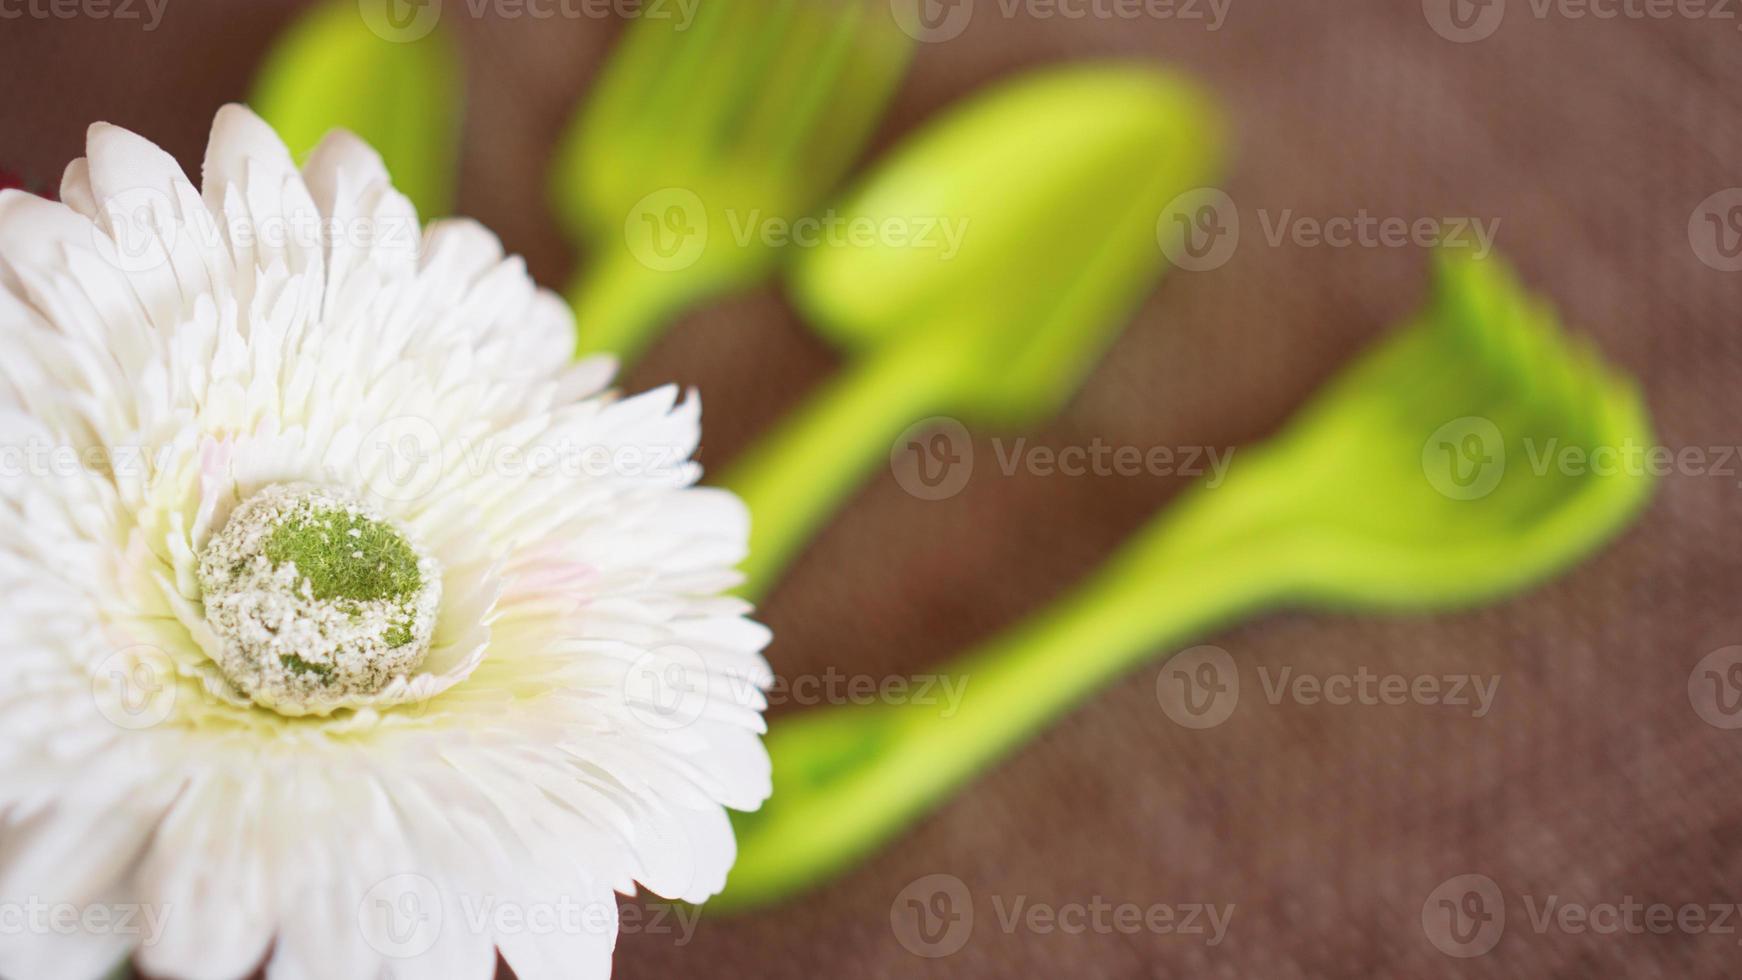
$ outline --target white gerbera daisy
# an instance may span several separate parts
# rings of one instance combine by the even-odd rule
[[[604,392],[610,363],[571,363],[572,317],[477,223],[440,221],[423,231],[374,152],[347,133],[328,137],[300,172],[273,131],[234,105],[216,115],[198,191],[165,152],[127,130],[96,124],[54,203],[17,191],[0,192],[0,711],[0,975],[19,979],[97,977],[132,951],[148,973],[191,980],[231,980],[264,964],[273,980],[392,977],[491,978],[498,950],[523,979],[607,976],[617,930],[615,892],[700,901],[721,889],[736,851],[725,808],[755,809],[769,794],[769,763],[761,742],[766,632],[729,596],[748,535],[745,509],[727,493],[695,488],[699,407],[669,388],[622,400]]]

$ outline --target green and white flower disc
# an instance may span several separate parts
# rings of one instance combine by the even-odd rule
[[[414,544],[404,530],[346,493],[307,484],[270,486],[245,502],[203,552],[199,571],[207,619],[221,641],[218,663],[228,680],[258,704],[298,715],[338,698],[379,693],[391,680],[412,675],[427,655],[442,593],[438,561]]]

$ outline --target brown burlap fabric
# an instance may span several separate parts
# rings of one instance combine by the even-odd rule
[[[1377,976],[1723,976],[1737,973],[1742,924],[1711,907],[1742,901],[1742,733],[1709,725],[1690,703],[1689,677],[1706,654],[1742,641],[1739,467],[1668,477],[1646,517],[1608,550],[1544,589],[1476,612],[1389,620],[1306,613],[1273,615],[1212,637],[1241,663],[1242,701],[1227,722],[1205,731],[1180,727],[1158,706],[1155,665],[1126,677],[851,875],[790,907],[737,919],[704,917],[690,940],[648,928],[623,936],[617,961],[622,977]],[[1112,56],[1175,62],[1207,80],[1232,108],[1240,154],[1226,185],[1246,223],[1239,252],[1220,270],[1170,277],[1069,409],[1030,437],[1043,445],[1232,446],[1264,437],[1345,361],[1420,301],[1426,282],[1423,250],[1271,244],[1266,225],[1290,218],[1475,216],[1499,224],[1498,245],[1610,358],[1642,379],[1663,442],[1675,447],[1742,443],[1742,276],[1709,268],[1712,244],[1690,238],[1690,217],[1707,196],[1742,183],[1742,37],[1734,16],[1595,19],[1515,0],[1494,36],[1464,45],[1442,38],[1414,0],[1234,0],[1219,31],[1189,20],[1006,17],[996,0],[983,0],[964,36],[924,47],[877,143],[884,147],[975,87],[1039,63]],[[918,501],[883,471],[816,542],[763,612],[779,638],[770,655],[783,674],[918,672],[1057,596],[1183,486],[1179,478],[1004,476],[988,466],[953,500]],[[171,0],[158,31],[120,22],[0,20],[0,166],[55,180],[91,120],[108,119],[154,137],[195,170],[214,107],[245,94],[253,65],[298,3]],[[574,261],[545,204],[550,146],[619,27],[613,20],[456,16],[471,68],[461,210],[493,227],[545,283],[561,283]],[[701,389],[708,409],[704,462],[717,469],[828,376],[837,363],[771,286],[688,316],[629,377],[633,388],[674,379]],[[1498,697],[1486,717],[1453,705],[1339,706],[1267,699],[1262,682],[1287,667],[1314,675],[1499,676]],[[1078,935],[1003,920],[1019,899],[1031,906],[1234,904],[1222,942],[1091,919]],[[976,911],[971,938],[949,957],[916,957],[891,923],[891,904],[912,880],[941,872],[959,878]],[[1470,959],[1447,956],[1423,929],[1445,881],[1469,873],[1491,878],[1507,912],[1498,946]],[[1684,917],[1659,932],[1631,904],[1663,903]],[[1595,915],[1584,927],[1549,905]]]

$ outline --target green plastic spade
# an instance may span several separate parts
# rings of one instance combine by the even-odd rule
[[[749,286],[770,274],[793,224],[822,202],[857,157],[906,71],[913,46],[882,4],[869,0],[701,0],[649,10],[629,27],[559,148],[552,184],[559,218],[589,253],[589,263],[569,291],[578,322],[580,353],[611,353],[626,361],[638,356],[668,317],[704,299]]]
[[[1200,485],[1154,521],[1069,597],[945,669],[967,685],[956,713],[915,705],[834,708],[779,721],[769,735],[776,788],[765,808],[738,820],[740,857],[717,907],[742,907],[780,899],[837,872],[895,834],[1053,719],[1144,659],[1237,618],[1283,604],[1387,612],[1449,609],[1505,596],[1560,572],[1618,533],[1643,508],[1653,485],[1642,467],[1624,465],[1653,440],[1637,390],[1558,330],[1553,314],[1520,291],[1500,263],[1446,258],[1431,308],[1348,369],[1269,443],[1239,455],[1222,486]],[[1605,465],[1566,467],[1541,463],[1570,447]]]
[[[791,294],[815,328],[853,354],[853,365],[748,454],[723,481],[747,501],[754,517],[745,593],[760,596],[838,503],[875,467],[904,429],[932,415],[949,414],[1000,427],[1031,424],[1057,412],[1152,287],[1167,263],[1157,239],[1157,221],[1179,196],[1213,178],[1223,153],[1220,119],[1205,95],[1183,79],[1142,66],[1096,64],[1049,69],[994,87],[917,134],[867,179],[837,212],[844,232],[794,258]]]

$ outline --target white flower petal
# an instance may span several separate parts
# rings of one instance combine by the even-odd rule
[[[302,171],[313,199],[326,221],[328,286],[326,316],[337,317],[346,306],[365,306],[368,294],[394,279],[407,279],[415,274],[420,231],[415,208],[405,196],[394,189],[381,158],[372,148],[349,132],[337,130],[327,135],[311,154]]]
[[[64,170],[58,196],[61,202],[94,222],[99,217],[90,177],[88,161],[84,156],[72,160]]]
[[[239,286],[252,285],[250,273],[266,273],[277,267],[320,283],[324,270],[321,242],[322,219],[287,148],[270,127],[246,107],[233,104],[222,107],[215,117],[202,170],[202,195],[221,228],[236,268]],[[243,296],[252,294],[252,289],[241,289]]]
[[[258,781],[213,775],[202,784],[189,788],[160,823],[154,845],[136,874],[138,891],[154,907],[167,910],[162,936],[139,950],[139,962],[150,974],[194,980],[231,980],[248,975],[264,961],[279,918],[272,904],[261,854],[252,844],[263,800]],[[201,854],[200,861],[187,861],[189,852]],[[212,923],[223,923],[222,929],[210,929]]]
[[[171,332],[202,296],[223,297],[232,271],[220,245],[218,231],[199,195],[170,156],[150,142],[120,127],[99,123],[91,126],[87,138],[87,173],[98,224],[116,245],[137,296],[161,332]]]

